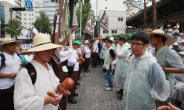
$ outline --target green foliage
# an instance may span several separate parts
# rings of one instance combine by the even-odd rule
[[[8,21],[8,26],[3,29],[6,33],[11,35],[11,37],[16,37],[20,35],[21,33],[22,28],[23,30],[23,26],[21,26],[21,24],[18,20],[14,19]]]
[[[88,18],[88,15],[91,8],[90,0],[85,0],[85,3],[84,4],[82,4],[82,30],[84,30],[85,29],[86,23]],[[81,2],[79,8],[77,9],[76,14],[78,19],[79,27],[80,27],[80,15],[81,13],[80,14]],[[82,1],[81,1],[82,2]]]
[[[40,11],[39,14],[40,14],[40,18],[39,16],[33,24],[34,26],[39,32],[46,33],[50,34],[51,32],[51,25],[49,21],[49,19],[45,12],[44,11]]]

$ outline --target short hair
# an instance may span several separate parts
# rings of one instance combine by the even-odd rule
[[[137,33],[132,36],[131,41],[134,40],[140,40],[141,41],[145,44],[149,44],[149,39],[148,35],[147,35],[142,32],[141,33]]]
[[[154,34],[156,38],[160,37],[161,36],[162,38],[162,42],[164,42],[164,44],[167,39],[166,37],[162,36],[163,35]]]
[[[118,41],[124,41],[124,44],[126,42],[126,38],[125,37],[121,35],[118,39]]]
[[[105,42],[111,43],[112,45],[113,41],[112,41],[108,38],[104,40],[106,41]]]

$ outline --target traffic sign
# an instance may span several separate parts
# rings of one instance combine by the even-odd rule
[[[30,0],[26,0],[25,3],[26,8],[31,9],[33,6],[32,2]]]

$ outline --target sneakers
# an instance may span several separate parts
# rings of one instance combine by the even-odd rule
[[[105,84],[105,87],[109,87],[109,84]]]
[[[110,87],[106,87],[106,91],[113,91],[114,89]]]

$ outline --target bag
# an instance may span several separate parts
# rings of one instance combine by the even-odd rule
[[[68,74],[72,74],[74,69],[74,66],[68,66],[67,64]]]

